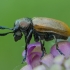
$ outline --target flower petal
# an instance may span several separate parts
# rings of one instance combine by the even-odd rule
[[[37,66],[41,65],[40,61],[40,57],[37,55],[35,55],[32,60],[31,64],[29,64],[33,67],[32,68],[38,67]]]
[[[36,51],[41,52],[41,44],[39,42],[35,42],[37,43],[29,44],[27,47],[27,55],[28,55],[33,52],[34,52],[34,47],[36,50],[35,49],[35,53]],[[22,54],[22,56],[25,56],[25,49]]]
[[[47,66],[45,67],[44,65],[40,65],[35,68],[32,70],[49,70]]]
[[[27,47],[27,55],[26,60],[27,64],[31,65],[32,69],[33,68],[37,66],[40,65],[40,60],[42,53],[41,49],[41,45],[38,41],[37,43],[31,44],[30,43]],[[24,55],[25,53],[25,51],[23,51],[22,56],[26,56]]]
[[[58,56],[54,58],[53,63],[58,64],[62,65],[61,64],[63,63],[64,59],[65,59],[63,55],[58,55]]]
[[[44,65],[45,64],[49,67],[52,65],[53,61],[53,56],[51,54],[47,54],[49,55],[45,55],[42,59],[41,61]]]
[[[27,65],[23,67],[19,70],[32,70],[32,67],[29,65]]]
[[[66,41],[61,41],[63,42],[58,42],[58,46],[60,50],[65,56],[66,57],[68,58],[70,55],[70,42]],[[57,51],[59,50],[56,50],[56,45],[53,45],[51,49],[51,52],[50,52],[54,57],[58,55],[59,55],[61,54]]]
[[[27,60],[26,60],[28,64],[31,64],[31,61],[32,63],[34,58],[39,58],[40,60],[41,55],[42,54],[38,52],[35,52],[31,53],[31,54],[27,56]],[[36,56],[38,57],[35,57]]]
[[[61,65],[57,64],[53,64],[50,68],[49,70],[64,70],[64,69]]]
[[[67,70],[70,70],[70,59],[69,57],[66,61],[65,59],[64,65]]]

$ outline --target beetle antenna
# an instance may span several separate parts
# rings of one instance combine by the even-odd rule
[[[6,33],[0,33],[0,36],[6,36],[7,34],[14,33],[12,32],[8,32]]]
[[[6,29],[13,30],[13,28],[3,27],[5,26],[0,26],[0,29]]]

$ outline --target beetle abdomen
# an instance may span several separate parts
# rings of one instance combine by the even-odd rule
[[[57,20],[49,18],[37,17],[32,19],[33,23],[34,29],[40,32],[51,32],[59,34],[65,36],[70,36],[70,29],[64,22]]]

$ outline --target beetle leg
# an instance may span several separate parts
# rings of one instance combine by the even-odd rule
[[[30,30],[29,34],[26,36],[26,40],[24,41],[26,41],[25,50],[25,57],[23,59],[22,63],[26,60],[27,52],[27,45],[29,44],[32,37],[32,31],[34,30]]]
[[[60,50],[58,46],[57,40],[55,36],[53,35],[55,40],[56,48],[62,56],[63,55],[64,55]]]
[[[25,55],[22,61],[22,65],[23,63],[26,59],[27,53],[27,46],[28,44],[26,42],[25,49]]]
[[[38,36],[41,44],[42,56],[41,57],[45,56],[44,55],[45,52],[46,54],[46,51],[44,45],[44,40],[42,44],[42,42],[40,36]]]
[[[35,42],[38,42],[40,38],[39,38],[37,34],[34,34],[34,38]],[[45,47],[44,46],[45,42],[44,40],[42,44],[41,42],[40,40],[40,42],[42,45],[45,53],[46,53]],[[42,47],[41,48],[42,50]]]
[[[43,47],[45,55],[46,54],[46,50],[44,46],[45,44],[45,39],[43,42]]]

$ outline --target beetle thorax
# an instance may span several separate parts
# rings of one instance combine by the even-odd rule
[[[19,27],[24,28],[28,28],[31,22],[26,18],[24,18],[16,20],[15,25],[19,25]]]

